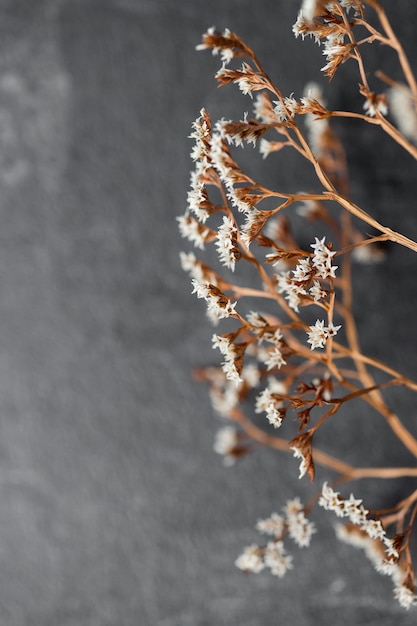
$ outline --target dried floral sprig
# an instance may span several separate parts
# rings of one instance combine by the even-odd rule
[[[209,384],[213,408],[230,422],[216,434],[214,448],[227,465],[263,446],[292,453],[299,462],[299,477],[308,476],[314,482],[316,464],[336,474],[339,484],[362,478],[416,478],[417,440],[384,399],[383,390],[396,384],[417,392],[417,382],[361,351],[352,310],[351,262],[381,262],[381,244],[389,240],[417,252],[417,242],[385,226],[349,199],[349,184],[345,152],[332,126],[332,118],[355,118],[379,127],[417,160],[417,84],[404,50],[377,0],[304,0],[293,30],[297,38],[310,36],[322,47],[326,62],[321,71],[331,79],[347,61],[357,63],[359,94],[364,100],[361,111],[328,110],[319,87],[311,82],[302,97],[285,96],[269,79],[253,50],[239,36],[226,29],[221,33],[210,27],[197,48],[219,54],[223,64],[215,76],[220,86],[232,83],[253,99],[253,119],[246,114],[240,121],[221,120],[213,124],[205,108],[194,123],[191,138],[196,141],[190,155],[195,163],[186,211],[178,220],[180,233],[200,250],[214,244],[221,271],[211,268],[192,253],[181,253],[182,266],[190,275],[195,295],[206,302],[208,316],[215,325],[228,317],[228,332],[213,334],[212,343],[224,359],[220,367],[200,369],[195,375]],[[356,497],[344,498],[327,483],[312,501],[348,522],[337,527],[337,537],[363,549],[378,571],[392,577],[395,597],[406,610],[417,603],[410,541],[417,514],[417,489],[390,509],[368,511]],[[355,399],[366,403],[384,419],[411,459],[402,467],[356,467],[317,448],[314,436],[326,421],[338,419],[341,408]],[[300,547],[308,547],[316,527],[307,517],[313,505],[303,506],[297,498],[286,503],[283,515],[276,513],[257,523],[258,531],[273,538],[265,546],[249,545],[235,562],[240,569],[257,573],[266,568],[282,578],[294,565],[283,543],[287,535]],[[301,192],[267,188],[243,171],[234,157],[235,146],[258,145],[261,156],[268,159],[272,153],[293,150],[315,169],[318,192]],[[370,86],[362,46],[376,42],[395,51],[402,74],[399,83],[382,72],[377,74],[389,91],[374,92]],[[291,223],[294,212],[316,225],[318,235],[307,250],[299,245],[292,232]],[[352,223],[352,215],[379,233],[373,237],[364,236]],[[289,423],[290,436],[280,437],[275,434],[290,413],[296,420]],[[247,265],[257,277],[251,286],[245,286]],[[378,25],[367,19],[371,9]],[[233,59],[239,59],[240,66],[232,67]],[[259,302],[258,310],[246,302]]]

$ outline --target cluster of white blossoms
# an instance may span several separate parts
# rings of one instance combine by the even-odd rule
[[[311,344],[311,350],[318,348],[324,348],[326,343],[329,338],[335,336],[342,325],[334,326],[331,321],[326,327],[324,320],[317,320],[314,325],[308,327],[311,329],[307,333],[308,337],[307,342]]]
[[[338,266],[332,265],[332,260],[336,252],[325,244],[325,236],[320,240],[315,237],[315,243],[310,245],[314,250],[312,257],[307,256],[299,260],[295,268],[291,271],[283,271],[276,275],[278,293],[283,294],[289,305],[294,311],[298,312],[302,298],[309,296],[316,302],[325,299],[328,293],[319,280],[331,280],[335,278],[335,272]],[[274,254],[268,254],[267,258],[273,259]]]
[[[305,288],[293,279],[290,271],[282,271],[277,276],[277,289],[278,293],[283,294],[289,305],[294,311],[299,312],[299,306],[301,302],[301,297],[307,295],[307,292]]]
[[[283,382],[273,377],[268,378],[268,386],[261,392],[257,395],[255,406],[255,412],[260,413],[265,412],[268,421],[274,428],[278,428],[281,426],[283,419],[280,410],[283,405],[283,401],[279,398],[287,394],[287,389]]]
[[[369,512],[363,505],[361,499],[357,499],[351,494],[348,500],[342,497],[325,482],[322,488],[322,492],[318,504],[326,510],[333,511],[339,518],[347,518],[352,526],[348,526],[339,524],[336,529],[338,538],[351,545],[362,548],[367,556],[373,563],[377,571],[392,578],[394,585],[394,596],[404,608],[408,609],[412,606],[417,604],[417,597],[411,587],[408,577],[399,564],[400,553],[393,539],[388,537],[380,519],[368,519]]]
[[[293,31],[296,37],[300,36],[304,39],[307,35],[311,37],[320,45],[324,45],[322,52],[326,59],[326,63],[320,70],[332,78],[340,65],[346,61],[352,54],[352,43],[347,39],[348,35],[343,18],[343,9],[348,13],[351,8],[358,16],[363,15],[364,5],[362,1],[344,0],[329,2],[322,0],[304,0],[296,22],[293,26]],[[361,89],[361,93],[365,97],[364,110],[368,116],[375,117],[379,114],[386,116],[388,112],[388,99],[386,94],[375,94],[366,89]]]
[[[287,533],[298,547],[305,547],[310,545],[311,537],[316,531],[314,523],[308,520],[304,513],[304,509],[298,497],[293,500],[289,500],[283,508],[284,514],[272,513],[269,518],[258,520],[256,528],[260,533],[274,537],[274,541],[270,541],[264,546],[259,546],[255,544],[246,547],[235,563],[238,568],[244,571],[258,573],[265,568],[269,568],[272,574],[282,578],[293,566],[291,555],[287,554],[284,545],[283,538]]]
[[[269,568],[271,573],[281,578],[285,575],[288,570],[292,569],[292,556],[286,553],[283,542],[281,541],[270,541],[265,547],[261,547],[255,544],[246,547],[240,556],[236,559],[235,564],[241,570],[247,572],[258,573],[262,571],[265,567]]]
[[[401,133],[414,142],[417,142],[417,113],[415,100],[410,89],[404,85],[396,85],[388,91],[388,99],[392,115]]]
[[[266,567],[270,569],[271,574],[282,578],[288,570],[292,569],[292,556],[286,553],[284,545],[282,541],[269,541],[264,551],[263,560]]]
[[[207,302],[207,314],[210,320],[216,325],[220,319],[227,318],[236,315],[235,309],[237,302],[232,303],[217,287],[207,281],[199,282],[195,277],[192,281],[193,289],[192,293],[196,293],[197,297],[203,299]]]
[[[299,472],[299,479],[301,480],[306,474],[308,470],[309,466],[309,460],[305,455],[300,447],[294,445],[294,446],[289,447],[293,454],[293,458],[300,459]]]
[[[318,118],[316,114],[310,112],[305,115],[304,121],[308,132],[309,143],[313,153],[319,160],[326,149],[326,134],[329,134],[330,126],[329,121],[326,117]],[[300,100],[307,109],[318,104],[325,109],[325,103],[321,87],[312,80],[305,86],[305,96]],[[304,209],[308,208],[305,205]]]
[[[265,333],[262,338],[267,341],[273,343],[274,347],[272,349],[263,349],[259,350],[258,356],[259,360],[263,362],[267,367],[268,371],[275,368],[280,369],[286,362],[282,355],[282,351],[281,341],[283,337],[281,332],[278,328],[274,333]]]
[[[300,547],[308,547],[310,544],[312,535],[316,532],[315,524],[307,518],[304,512],[304,508],[301,503],[299,498],[295,498],[295,499],[287,501],[284,510],[286,517],[286,521],[289,535],[294,542]]]
[[[213,349],[217,348],[225,358],[225,360],[222,364],[222,368],[228,380],[232,380],[236,382],[241,382],[242,379],[236,366],[236,361],[239,355],[238,356],[236,345],[227,337],[214,334],[212,338]]]
[[[232,380],[224,376],[224,371],[219,371],[218,368],[209,368],[210,375],[206,369],[211,384],[209,393],[212,406],[215,411],[222,417],[229,418],[232,416],[233,409],[238,406],[240,399],[240,393],[243,387],[254,389],[259,385],[261,374],[256,362],[250,362],[243,365],[240,371],[240,381]]]
[[[193,243],[196,248],[204,249],[204,245],[210,233],[209,229],[204,227],[201,223],[188,214],[181,215],[177,219],[181,236]]]
[[[274,101],[274,111],[279,122],[284,122],[290,119],[294,118],[296,113],[300,112],[302,106],[293,96],[289,96],[282,99],[283,100]]]
[[[336,251],[332,251],[325,243],[325,236],[320,241],[316,236],[314,244],[311,244],[311,248],[315,251],[311,262],[316,270],[316,276],[323,279],[335,278],[335,271],[339,266],[332,266],[332,260],[336,253]]]
[[[226,142],[227,138],[224,130],[226,122],[220,119],[215,126],[215,130],[212,134],[210,149],[210,154],[213,166],[226,189],[227,198],[231,201],[233,207],[237,208],[239,212],[246,213],[250,212],[252,207],[249,203],[242,201],[235,187],[235,180],[234,176],[235,172],[230,161],[230,156],[228,151]]]
[[[223,216],[223,222],[218,231],[216,238],[216,245],[220,260],[223,265],[234,271],[238,253],[236,237],[237,229],[232,219],[226,216]]]
[[[221,59],[224,64],[229,63],[233,58],[235,56],[234,51],[234,40],[233,35],[229,29],[225,29],[222,34],[222,38],[224,41],[224,45],[220,46],[213,46],[208,44],[204,42],[196,46],[196,50],[204,50],[209,48],[212,50],[212,54],[216,55],[220,54]],[[214,25],[207,30],[206,35],[211,36],[215,35],[216,31]],[[229,46],[227,46],[227,42],[229,42]]]
[[[190,188],[187,199],[188,205],[186,214],[193,213],[200,222],[204,224],[209,217],[209,213],[206,209],[202,207],[206,199],[206,195],[204,178],[210,166],[210,156],[209,151],[211,131],[209,119],[204,109],[202,109],[199,116],[193,124],[193,131],[189,136],[196,141],[191,151],[191,157],[195,164],[195,169],[191,172],[190,179]]]
[[[239,446],[239,437],[237,429],[232,426],[224,426],[217,431],[213,447],[215,452],[223,457],[223,461],[224,465],[229,466],[233,465],[236,460],[236,456],[234,452]]]
[[[194,253],[190,252],[191,253],[180,252],[180,261],[182,269],[189,274],[192,279],[196,279],[198,283],[202,283],[204,280],[204,273],[201,264],[197,258]]]
[[[388,114],[388,101],[385,95],[373,94],[369,94],[365,101],[363,107],[366,113],[371,117],[376,117],[378,113],[379,113],[385,116]]]
[[[282,342],[283,338],[282,331],[278,328],[271,328],[267,329],[267,322],[260,314],[252,311],[247,316],[248,323],[252,326],[251,331],[255,333],[258,337],[258,348],[256,353],[258,361],[267,366],[267,371],[274,369],[279,369],[286,364],[283,354],[283,346]],[[273,347],[261,345],[265,342],[273,344]]]

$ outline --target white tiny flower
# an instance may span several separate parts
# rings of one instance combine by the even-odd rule
[[[266,326],[267,324],[266,320],[257,312],[252,311],[246,316],[248,323],[256,328],[262,328]]]
[[[311,331],[307,331],[308,338],[306,342],[311,344],[311,350],[318,348],[324,348],[328,338],[336,335],[341,326],[335,326],[331,322],[326,328],[324,320],[317,320],[313,326],[309,326],[310,330]]]
[[[417,604],[417,599],[415,593],[405,585],[401,584],[394,587],[394,596],[402,607],[408,610],[409,609]]]
[[[357,13],[360,14],[361,10],[363,9],[363,5],[362,0],[339,0],[341,5],[341,6],[345,8],[348,13],[351,8]]]
[[[350,517],[352,515],[356,515],[357,512],[359,508],[362,503],[362,499],[356,499],[353,495],[351,493],[349,499],[345,499],[344,502],[344,508],[346,516]]]
[[[212,339],[213,349],[220,349],[221,354],[229,356],[231,348],[232,346],[232,355],[233,353],[233,345],[228,338],[220,335],[213,334]]]
[[[280,540],[275,542],[269,542],[265,548],[264,561],[265,565],[270,568],[272,574],[282,578],[290,568],[292,570],[292,557],[285,552],[284,545]]]
[[[228,216],[223,216],[223,223],[218,229],[216,245],[220,260],[223,265],[234,271],[236,259],[236,237],[237,229],[232,220]]]
[[[227,162],[229,156],[227,151],[225,148],[222,136],[222,132],[218,131],[212,134],[211,143],[211,149],[210,153],[213,164],[221,180],[226,186],[228,188],[233,187],[234,182],[231,176],[231,169]]]
[[[289,535],[299,547],[308,547],[310,544],[312,535],[316,532],[316,529],[314,523],[308,520],[302,511],[288,517],[288,525]]]
[[[275,428],[279,428],[282,424],[282,419],[281,415],[279,411],[273,403],[271,403],[266,409],[266,417],[270,425],[271,425]]]
[[[211,284],[206,281],[200,281],[196,279],[192,280],[193,289],[192,293],[196,293],[198,298],[208,299],[210,296],[210,292],[209,285]]]
[[[214,295],[209,291],[208,297],[205,297],[207,304],[207,313],[210,320],[215,324],[221,319],[227,318],[232,316],[236,314],[235,308],[237,304],[237,302],[232,303],[230,300],[227,300],[226,304],[220,304],[219,302],[220,298]]]
[[[226,65],[234,58],[235,54],[233,48],[233,47],[229,48],[224,48],[220,51],[220,55],[222,62]],[[223,36],[227,39],[231,36],[231,32],[228,28],[223,31]]]
[[[240,570],[245,571],[249,571],[254,573],[258,573],[263,570],[265,566],[262,558],[263,552],[261,548],[255,544],[246,547],[241,555],[236,559],[235,564]]]
[[[272,152],[274,148],[272,147],[274,146],[273,142],[271,142],[263,138],[262,138],[259,143],[259,151],[263,158],[264,159]]]
[[[296,209],[296,213],[302,217],[308,218],[314,216],[317,210],[317,205],[316,201],[307,199],[300,202]]]
[[[363,505],[360,505],[355,508],[348,509],[348,515],[351,522],[361,527],[366,522],[366,518],[369,512]],[[346,500],[345,507],[347,501]]]
[[[262,212],[256,209],[252,208],[249,212],[246,213],[246,218],[245,222],[242,226],[241,231],[241,238],[247,247],[249,247],[251,242],[251,232],[254,227],[258,228],[258,223],[259,219],[262,219]]]
[[[278,293],[283,293],[287,291],[291,284],[291,275],[290,271],[283,271],[276,275],[277,277],[277,289]]]
[[[312,22],[322,4],[322,3],[317,0],[304,0],[302,5],[301,10],[303,16],[308,22]]]
[[[329,323],[326,329],[327,338],[330,337],[335,336],[340,328],[341,328],[341,325],[335,326],[334,327],[333,323]]]
[[[344,517],[346,513],[344,507],[344,501],[340,497],[338,492],[336,492],[325,482],[322,488],[322,493],[318,501],[319,506],[327,510],[333,511],[339,517]]]
[[[180,252],[180,256],[181,266],[184,271],[191,272],[193,271],[197,263],[197,259],[194,254],[195,253],[188,253]]]
[[[320,241],[316,236],[315,243],[310,245],[314,249],[314,253],[312,261],[313,265],[316,269],[317,277],[325,279],[328,278],[335,278],[335,271],[339,266],[332,266],[332,259],[337,251],[333,251],[325,245],[325,236]]]
[[[228,198],[231,202],[233,206],[240,212],[246,214],[250,214],[253,209],[250,203],[243,201],[240,197],[238,192],[232,184],[228,184],[227,187],[228,190],[227,195]]]
[[[257,387],[260,381],[261,375],[260,371],[258,367],[255,363],[249,363],[244,365],[241,372],[241,378],[249,387],[253,388]]]
[[[300,10],[297,16],[297,18],[296,22],[295,22],[292,27],[292,31],[297,39],[300,34],[302,38],[304,40],[306,32],[302,29],[305,21],[305,19],[303,15],[302,10]]]
[[[180,252],[180,258],[181,266],[184,271],[189,273],[191,277],[197,281],[198,283],[202,283],[204,280],[204,272],[201,265],[193,253],[188,253]]]
[[[278,346],[275,346],[272,351],[265,352],[267,357],[264,361],[265,365],[267,366],[267,370],[272,370],[270,369],[276,368],[280,369],[286,363]]]
[[[209,229],[202,228],[200,222],[193,218],[187,214],[177,217],[179,225],[179,229],[182,237],[187,239],[193,243],[197,247],[204,250],[204,244],[207,238],[210,233]]]
[[[271,392],[272,393],[281,395],[285,396],[287,393],[287,387],[283,382],[279,380],[274,377],[268,377],[268,387]]]
[[[239,382],[243,382],[243,380],[240,376],[239,372],[237,371],[235,361],[237,356],[235,346],[228,338],[214,334],[212,338],[213,349],[219,349],[221,353],[225,356],[225,360],[222,364],[222,368],[228,380]]]
[[[335,530],[337,538],[342,542],[357,548],[363,549],[365,550],[368,545],[371,541],[369,537],[360,532],[357,527],[346,526],[345,524],[339,523],[335,525]]]
[[[312,272],[312,268],[310,263],[310,259],[308,257],[300,260],[295,268],[292,272],[293,276],[292,280],[299,282],[309,280],[310,276]]]
[[[386,256],[384,250],[373,245],[363,245],[353,249],[352,256],[353,260],[359,263],[368,264],[377,264],[381,263],[385,260]]]
[[[398,572],[399,566],[395,561],[391,560],[383,560],[375,563],[375,570],[383,575],[386,575],[392,577],[396,577]]]
[[[222,363],[222,369],[225,374],[227,379],[236,383],[240,383],[244,381],[243,380],[240,375],[236,367],[234,360],[229,359]]]
[[[365,520],[361,525],[361,529],[367,533],[370,538],[375,539],[383,540],[385,537],[385,531],[380,520],[372,519],[370,520]]]
[[[234,465],[235,459],[232,453],[234,449],[238,446],[239,442],[237,430],[231,426],[224,426],[217,431],[212,449],[218,454],[224,457],[223,461],[226,466]]]
[[[287,518],[291,518],[292,516],[296,515],[300,512],[303,511],[304,508],[299,497],[297,497],[288,500],[283,508],[283,510]]]
[[[249,78],[243,76],[236,81],[240,90],[244,95],[249,95],[252,99],[252,92],[253,86],[250,81]]]
[[[292,450],[294,458],[300,459],[301,460],[299,468],[299,479],[303,478],[307,471],[308,467],[307,459],[303,456],[302,450],[295,446],[292,446],[290,449]]]
[[[396,559],[400,558],[399,557],[399,553],[398,550],[394,547],[394,543],[393,539],[386,537],[385,537],[383,541],[386,548],[385,552],[386,552],[387,556],[391,558],[392,557]]]
[[[263,391],[260,392],[256,398],[255,409],[255,413],[260,413],[266,411],[272,403],[275,403],[270,390],[267,386]]]
[[[309,292],[315,301],[319,301],[326,298],[327,297],[327,293],[326,291],[322,289],[320,282],[318,280],[314,280],[313,283],[312,287],[310,287]]]
[[[284,296],[288,303],[290,307],[298,313],[298,305],[300,304],[301,300],[300,296],[306,295],[307,293],[305,289],[301,285],[296,282],[293,282],[293,278],[291,276],[291,272],[287,271],[277,273],[277,289],[278,293],[284,293]]]
[[[373,101],[371,98],[367,98],[364,103],[363,107],[366,113],[371,117],[375,117],[378,111],[379,112],[386,117],[388,111],[388,107],[386,103],[382,100]]]
[[[306,334],[308,334],[308,341],[311,345],[311,350],[318,348],[324,348],[326,341],[327,337],[325,331],[324,320],[317,320],[314,326],[310,326],[310,331]]]
[[[269,535],[277,537],[281,536],[284,530],[285,522],[284,517],[276,513],[272,513],[269,518],[257,520],[256,528],[260,533]]]
[[[285,102],[279,101],[274,101],[274,111],[276,115],[279,122],[284,122],[287,120],[288,114],[285,108],[284,103]]]
[[[298,102],[294,97],[290,96],[291,97],[285,97],[284,101],[285,107],[288,111],[291,117],[294,117],[295,114],[299,112],[300,108],[300,104]]]
[[[225,29],[222,34],[222,35],[225,40],[230,39],[230,47],[228,47],[223,43],[222,47],[218,46],[213,46],[206,43],[201,43],[196,46],[196,50],[204,50],[211,47],[212,49],[212,53],[214,56],[220,54],[221,59],[224,65],[228,64],[234,57],[235,55],[233,47],[233,42],[231,36],[232,32],[228,29]],[[211,36],[215,34],[215,27],[210,27],[207,31],[206,35],[210,35]]]
[[[409,139],[415,142],[417,141],[417,115],[416,104],[409,88],[404,85],[399,85],[389,89],[388,96],[390,107],[390,111],[399,130]]]
[[[215,387],[211,388],[209,393],[212,406],[217,413],[224,417],[230,417],[232,411],[238,403],[239,399],[239,386],[232,382],[228,384],[225,384],[223,389]]]

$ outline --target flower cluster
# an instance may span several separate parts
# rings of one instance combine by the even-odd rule
[[[278,429],[282,424],[284,413],[281,411],[285,404],[283,400],[287,394],[286,386],[280,381],[273,377],[269,377],[268,386],[259,393],[256,399],[255,409],[255,413],[260,413],[265,412],[269,424]]]
[[[205,300],[208,306],[207,309],[208,317],[213,321],[211,322],[216,323],[221,319],[230,317],[236,315],[235,306],[236,308],[236,302],[232,303],[219,288],[208,282],[200,282],[196,279],[192,280],[193,289],[192,293],[196,293],[197,297]]]
[[[303,256],[298,262],[294,269],[290,271],[282,271],[276,275],[278,293],[283,294],[289,305],[294,311],[298,312],[300,304],[309,304],[312,298],[315,303],[316,302],[326,299],[332,289],[333,283],[330,283],[330,290],[326,288],[322,281],[333,281],[336,275],[337,266],[332,266],[332,259],[336,253],[333,249],[325,244],[325,236],[320,240],[315,237],[315,243],[310,245],[315,251],[313,256]],[[274,264],[277,262],[275,253],[267,254],[267,259]]]
[[[307,342],[311,344],[311,350],[318,348],[324,348],[326,343],[327,339],[336,335],[338,331],[341,327],[341,325],[336,326],[335,327],[331,321],[328,326],[323,325],[325,324],[324,320],[317,320],[315,325],[309,327],[308,338]]]
[[[293,566],[293,558],[285,550],[283,539],[287,533],[297,546],[302,548],[310,545],[311,537],[316,531],[314,523],[307,518],[299,498],[287,501],[283,508],[284,516],[273,512],[269,518],[258,520],[256,528],[259,532],[274,537],[273,541],[269,541],[265,546],[259,546],[255,544],[246,547],[235,563],[238,568],[246,572],[258,573],[265,568],[269,568],[272,574],[282,578]]]
[[[223,371],[225,372],[227,380],[232,380],[240,383],[242,380],[240,373],[242,369],[242,356],[244,352],[245,345],[240,345],[232,342],[231,337],[225,336],[221,336],[214,334],[212,340],[213,348],[218,348],[223,356],[225,356],[225,360],[223,364]]]
[[[332,511],[339,517],[349,519],[349,524],[336,526],[338,537],[345,542],[363,549],[368,557],[374,564],[377,571],[391,577],[394,583],[394,594],[396,598],[404,608],[408,609],[412,606],[417,604],[417,596],[414,592],[414,581],[407,571],[401,567],[400,556],[401,547],[405,536],[398,535],[393,539],[388,537],[380,519],[376,518],[369,518],[369,511],[363,507],[362,499],[357,499],[351,494],[348,500],[343,498],[326,483],[324,483],[318,504],[326,510]]]

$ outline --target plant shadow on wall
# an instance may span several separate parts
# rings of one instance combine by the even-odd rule
[[[355,63],[363,107],[359,110],[328,110],[318,85],[308,84],[303,97],[286,96],[272,82],[253,50],[234,32],[207,30],[198,48],[219,54],[222,64],[216,76],[220,86],[232,83],[253,100],[253,116],[245,115],[240,121],[220,120],[214,124],[204,108],[193,126],[194,146],[191,155],[195,163],[185,214],[178,218],[180,233],[198,249],[213,248],[216,253],[198,259],[193,252],[181,253],[182,266],[191,276],[194,294],[207,303],[208,317],[217,328],[211,343],[221,354],[222,366],[198,369],[197,377],[208,384],[214,409],[229,421],[216,435],[214,447],[228,465],[263,446],[290,453],[299,461],[299,478],[315,479],[316,466],[327,478],[304,505],[298,497],[284,503],[280,512],[257,522],[257,530],[266,537],[263,543],[247,546],[235,562],[240,570],[256,573],[266,569],[281,578],[293,565],[288,542],[307,548],[317,530],[311,516],[316,505],[336,516],[338,538],[364,551],[379,573],[392,578],[395,598],[407,610],[417,603],[412,553],[412,536],[417,513],[417,439],[407,424],[409,416],[397,415],[389,392],[400,389],[415,394],[417,383],[395,367],[362,352],[353,310],[356,296],[352,287],[352,266],[385,263],[384,246],[387,241],[417,253],[417,242],[386,226],[351,200],[345,150],[334,129],[334,118],[355,119],[385,133],[412,157],[417,160],[417,86],[410,64],[383,8],[375,0],[304,1],[293,30],[296,37],[311,37],[322,47],[326,62],[321,71],[331,80],[345,62]],[[361,406],[382,418],[397,447],[402,449],[401,463],[369,465],[371,441],[360,441],[353,456],[332,453],[332,441],[338,422],[345,426],[350,412],[361,412]],[[258,147],[262,158],[282,158],[281,168],[290,150],[314,173],[314,183],[306,190],[279,188],[264,185],[239,167],[236,148],[250,143]],[[393,480],[402,481],[395,505],[371,508],[344,485],[360,479],[389,480],[391,501]],[[371,43],[389,48],[398,60],[398,77],[378,71],[379,91],[371,86],[364,49]],[[296,225],[301,218],[305,226],[304,235]],[[306,233],[311,243],[305,246]]]

